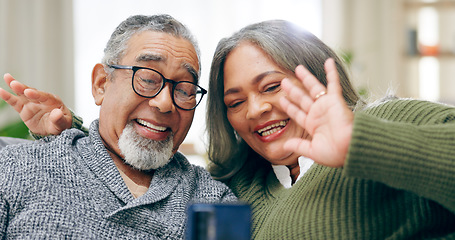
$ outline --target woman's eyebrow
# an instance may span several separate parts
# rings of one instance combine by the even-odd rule
[[[258,83],[266,77],[266,76],[277,73],[279,74],[283,74],[283,75],[285,74],[279,71],[274,70],[272,71],[267,71],[262,73],[258,75],[252,80],[252,84],[256,84]],[[224,92],[224,96],[231,94],[234,94],[240,92],[240,88],[234,87],[229,89]]]
[[[283,74],[283,73],[279,71],[274,70],[272,71],[267,71],[260,74],[253,79],[252,83],[255,84],[256,84],[262,80],[267,76],[275,73]]]

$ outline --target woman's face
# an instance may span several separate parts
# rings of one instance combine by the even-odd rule
[[[304,129],[299,126],[284,112],[279,103],[279,99],[285,94],[281,87],[281,80],[285,78],[298,81],[292,71],[281,68],[261,49],[252,43],[244,42],[238,46],[227,56],[224,68],[224,102],[227,108],[227,116],[230,123],[236,131],[246,142],[249,146],[263,157],[273,164],[282,165],[292,165],[297,163],[298,155],[281,149],[286,139],[308,137]]]

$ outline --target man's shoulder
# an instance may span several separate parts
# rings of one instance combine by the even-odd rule
[[[9,137],[1,136],[0,139],[0,149],[8,145],[10,145],[22,143],[27,143],[31,141],[31,140],[24,139],[18,138]]]
[[[87,137],[83,131],[78,129],[71,128],[65,130],[58,135],[53,135],[47,136],[41,139],[45,142],[54,142],[52,143],[58,145],[62,144],[65,145],[69,144],[73,144],[75,139],[78,139]]]
[[[44,137],[43,139],[30,141],[25,140],[15,144],[9,144],[0,149],[0,167],[7,167],[16,168],[19,166],[23,166],[27,165],[29,166],[41,164],[46,161],[54,161],[53,158],[62,158],[65,152],[70,151],[75,143],[75,138],[85,137],[85,135],[79,131],[65,131],[60,134],[61,135]]]

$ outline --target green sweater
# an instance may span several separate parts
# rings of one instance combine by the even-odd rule
[[[425,239],[432,238],[455,239],[455,109],[444,105],[412,100],[393,100],[361,112],[357,112],[355,116],[353,136],[345,167],[337,169],[314,164],[302,178],[290,189],[284,189],[276,178],[269,164],[259,164],[253,159],[227,183],[240,199],[251,204],[253,212],[253,224],[252,235],[253,239]]]

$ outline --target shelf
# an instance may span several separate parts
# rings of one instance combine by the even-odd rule
[[[438,1],[431,2],[413,1],[405,1],[404,3],[405,7],[410,8],[419,8],[426,7],[445,8],[455,8],[455,0],[442,0]]]
[[[441,52],[436,55],[425,55],[417,54],[415,55],[405,54],[406,57],[411,58],[416,58],[427,57],[444,58],[451,58],[455,59],[455,53],[451,52]]]

